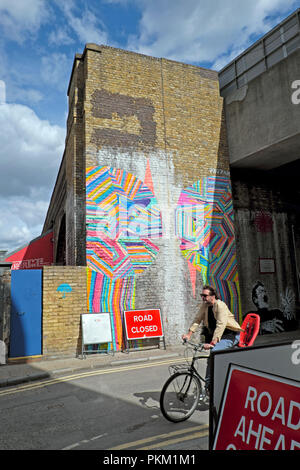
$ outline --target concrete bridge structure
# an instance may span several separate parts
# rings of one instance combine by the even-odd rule
[[[300,10],[298,9],[219,72],[220,93],[224,100],[224,104],[234,206],[236,235],[238,248],[239,272],[244,311],[258,306],[253,302],[255,285],[259,280],[267,292],[269,310],[293,308],[296,313],[299,304],[300,228],[300,200],[299,181],[300,157]],[[283,323],[290,314],[284,312]],[[274,312],[268,316],[270,320],[276,316]]]
[[[300,91],[300,59],[300,23],[299,10],[282,22],[228,65],[219,73],[220,91],[225,100],[227,131],[231,167],[269,170],[299,159],[300,155]]]

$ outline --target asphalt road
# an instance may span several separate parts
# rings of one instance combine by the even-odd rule
[[[175,424],[167,421],[161,414],[159,407],[160,391],[168,375],[168,366],[177,359],[158,361],[145,364],[133,364],[88,371],[52,379],[29,383],[0,390],[0,450],[63,450],[67,451],[86,450],[109,450],[113,453],[121,451],[144,450],[150,451],[161,450],[178,451],[208,449],[208,410],[197,411],[187,422]],[[205,359],[199,365],[204,373]]]

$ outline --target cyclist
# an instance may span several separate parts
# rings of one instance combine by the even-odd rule
[[[198,314],[195,317],[192,325],[191,325],[187,334],[182,335],[182,339],[190,340],[191,336],[198,328],[202,321],[207,332],[204,347],[207,350],[212,349],[213,352],[226,349],[238,344],[240,337],[240,332],[242,329],[225,303],[219,299],[214,288],[208,285],[203,286],[201,297],[203,302],[200,307]],[[207,390],[209,390],[210,380],[209,357],[206,372],[206,384]]]

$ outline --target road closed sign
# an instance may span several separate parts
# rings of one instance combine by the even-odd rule
[[[125,311],[124,314],[127,338],[128,340],[141,339],[152,337],[162,337],[163,335],[161,318],[160,309],[151,309],[149,310],[139,310]]]
[[[231,365],[225,387],[221,409],[213,446],[213,450],[300,450],[300,382],[294,381],[262,372],[256,371],[238,366]]]

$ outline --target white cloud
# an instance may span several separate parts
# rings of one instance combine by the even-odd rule
[[[49,44],[52,45],[67,45],[74,44],[75,41],[68,32],[66,27],[62,27],[64,28],[59,28],[56,30],[52,30],[49,35]]]
[[[44,82],[50,85],[55,87],[61,91],[65,91],[68,85],[69,78],[72,64],[70,60],[66,54],[57,52],[46,56],[42,57],[42,62],[41,75]]]
[[[164,57],[176,60],[190,62],[198,62],[214,64],[214,68],[227,63],[252,43],[252,35],[263,35],[280,21],[292,7],[296,7],[298,2],[294,0],[257,0],[253,1],[235,0],[191,0],[154,0],[150,2],[146,0],[135,0],[136,4],[142,9],[142,16],[139,27],[140,31],[139,35],[131,36],[128,43],[128,48],[135,51],[158,57]]]
[[[41,231],[61,159],[63,154],[65,134],[65,130],[58,126],[52,125],[47,121],[43,121],[28,107],[16,104],[0,104],[0,113],[1,142],[0,151],[0,249],[7,249],[12,250],[39,235]]]
[[[97,16],[89,9],[85,7],[80,10],[77,15],[75,11],[78,4],[71,0],[66,1],[57,3],[57,4],[62,10],[67,20],[68,26],[76,35],[83,44],[88,43],[107,44],[107,35],[104,24],[102,23],[101,18]]]
[[[4,81],[2,80],[0,80],[0,104],[2,104],[6,102],[6,85]]]
[[[0,247],[9,251],[13,251],[29,242],[31,240],[40,235],[43,223],[48,206],[47,201],[37,200],[32,200],[27,197],[14,197],[6,198],[0,197]]]
[[[37,32],[43,22],[47,20],[48,14],[45,0],[28,0],[24,1],[16,0],[0,0],[0,25],[5,35],[10,39],[21,43],[33,33]]]
[[[90,11],[86,11],[81,17],[77,17],[70,15],[69,20],[70,25],[73,29],[77,35],[81,42],[85,43],[92,42],[100,44],[107,43],[107,34],[103,31],[97,25],[98,20],[94,14]]]

